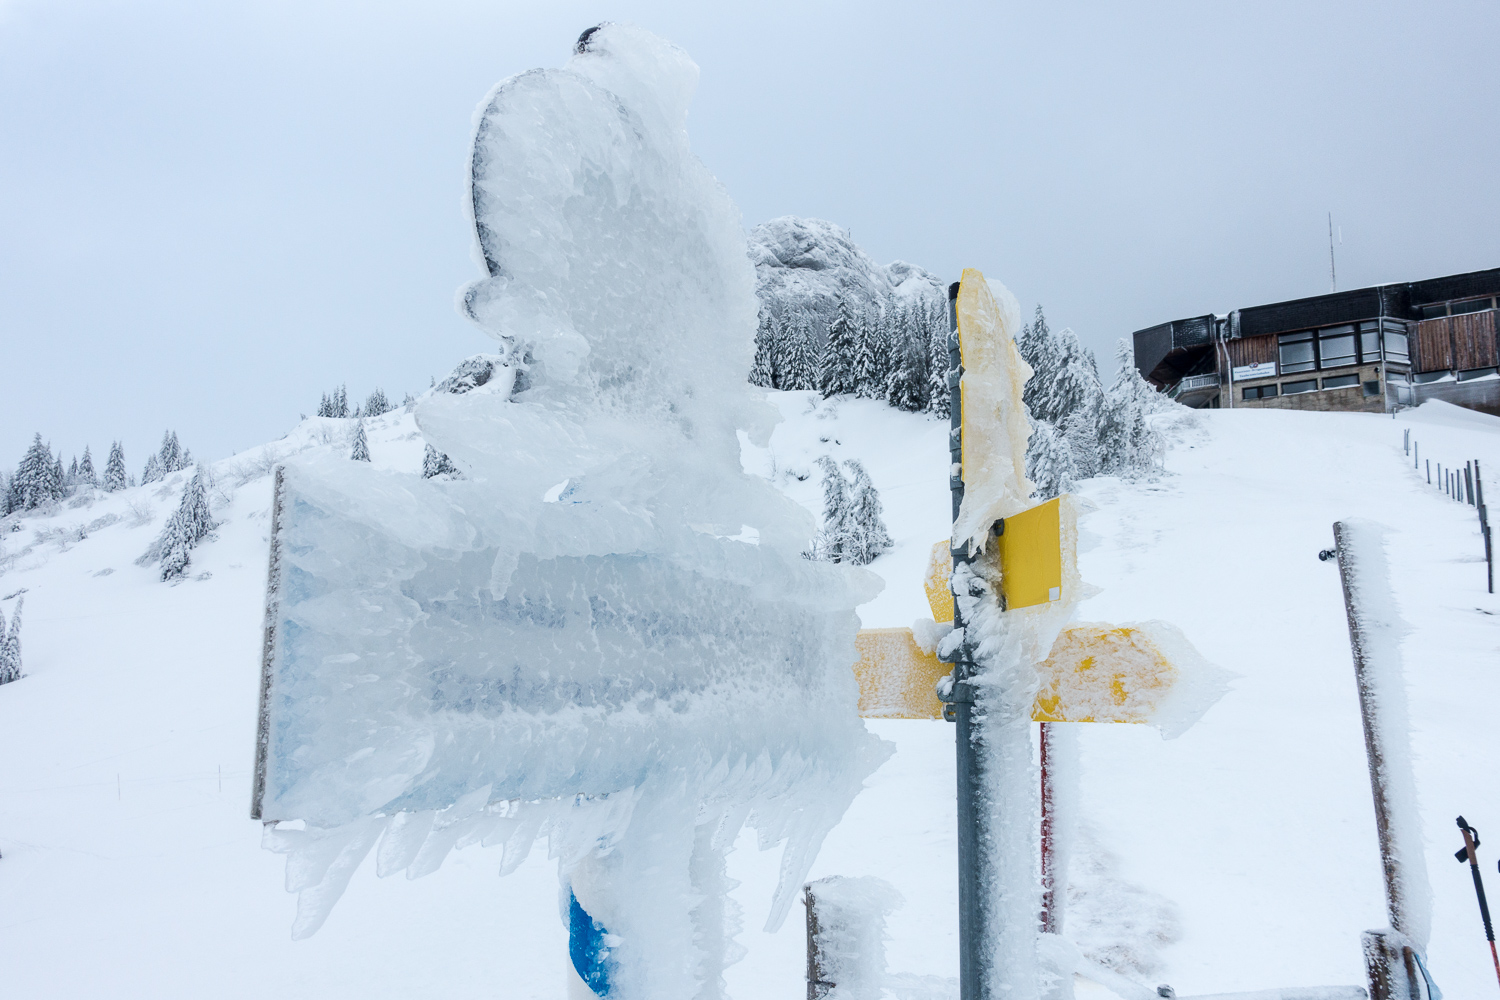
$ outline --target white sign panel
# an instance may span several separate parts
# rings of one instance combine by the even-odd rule
[[[1256,364],[1234,367],[1232,372],[1233,378],[1236,381],[1275,377],[1277,373],[1277,366],[1275,362],[1267,362]]]

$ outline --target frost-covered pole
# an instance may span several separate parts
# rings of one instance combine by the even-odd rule
[[[1365,948],[1372,998],[1421,996],[1418,984],[1424,973],[1417,968],[1429,937],[1431,902],[1417,813],[1415,782],[1410,760],[1409,731],[1399,645],[1403,628],[1390,589],[1381,528],[1369,522],[1338,522],[1333,525],[1353,656],[1384,880],[1388,918],[1396,936],[1376,931],[1365,934]]]
[[[953,720],[956,725],[957,817],[960,963],[960,997],[964,1000],[980,1000],[985,977],[982,965],[985,950],[982,943],[993,939],[983,920],[988,911],[981,898],[981,886],[992,884],[985,854],[980,849],[981,802],[984,794],[984,781],[981,773],[980,734],[973,720],[974,699],[969,680],[976,670],[967,646],[961,643],[954,652],[954,683],[951,691]],[[949,290],[950,485],[953,517],[957,521],[964,497],[962,470],[962,398],[960,383],[963,373],[959,343],[956,308],[960,282],[951,283]],[[954,569],[973,560],[967,542],[960,545],[956,541],[951,551]],[[964,628],[963,614],[955,602],[954,629]]]

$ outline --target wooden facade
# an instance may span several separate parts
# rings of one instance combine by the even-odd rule
[[[1451,331],[1449,325],[1450,318],[1445,317],[1418,322],[1411,347],[1415,372],[1427,372],[1451,369],[1453,352]]]
[[[1275,336],[1255,336],[1225,341],[1231,364],[1236,367],[1273,362],[1277,361],[1277,342]]]
[[[1418,323],[1412,345],[1414,370],[1422,373],[1451,370],[1464,371],[1497,366],[1500,362],[1500,353],[1497,349],[1495,310],[1477,312],[1423,320]]]

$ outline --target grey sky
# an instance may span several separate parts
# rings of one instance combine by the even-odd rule
[[[602,19],[633,21],[684,46],[703,71],[689,126],[696,151],[731,191],[749,225],[784,213],[822,217],[844,225],[877,260],[906,259],[950,279],[976,265],[1099,351],[1108,370],[1114,339],[1154,322],[1328,290],[1327,211],[1341,230],[1339,287],[1500,266],[1498,8],[1491,4],[1079,4],[577,3],[73,3],[0,0],[0,464],[12,466],[36,430],[67,455],[123,437],[133,473],[168,426],[205,459],[278,437],[341,380],[358,399],[378,384],[397,398],[491,343],[452,311],[454,289],[475,275],[459,204],[471,112],[493,82],[530,67],[560,65],[578,32]]]

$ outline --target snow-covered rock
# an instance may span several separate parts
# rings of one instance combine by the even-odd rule
[[[756,270],[756,292],[761,304],[763,322],[772,316],[781,321],[794,312],[806,313],[819,343],[824,342],[841,299],[848,298],[857,311],[877,316],[893,305],[924,306],[945,301],[944,280],[920,267],[899,260],[887,265],[878,264],[855,243],[846,229],[824,220],[783,216],[755,226],[749,234],[749,253]]]

